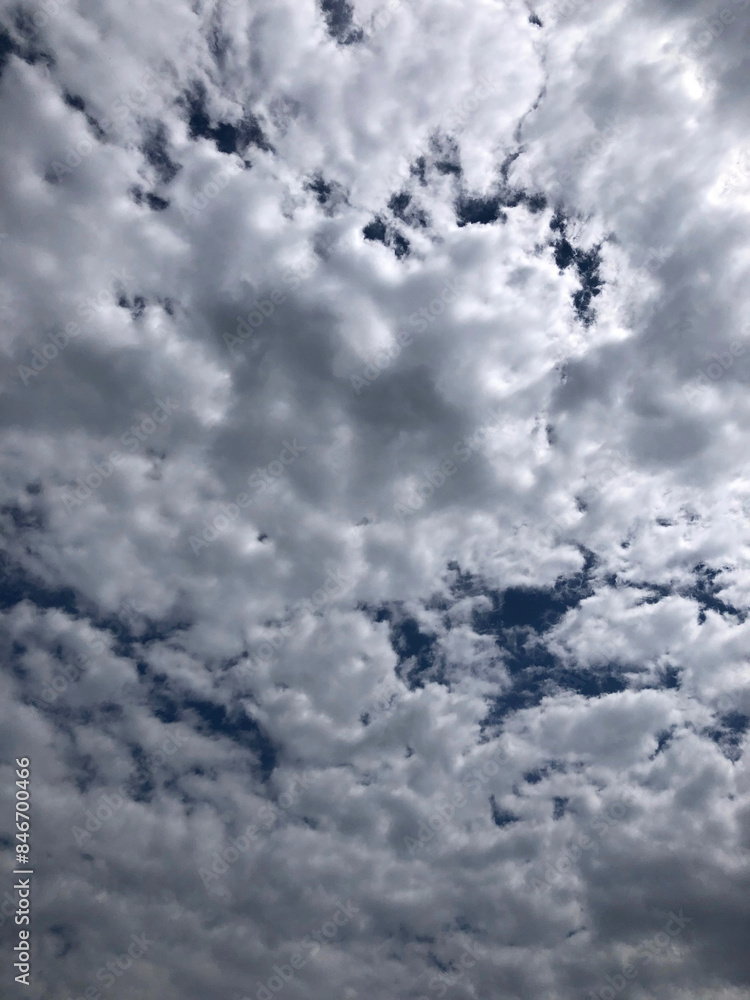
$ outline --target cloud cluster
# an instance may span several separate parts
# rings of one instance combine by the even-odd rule
[[[104,0],[98,5],[5,6],[0,14],[0,299],[2,310],[0,528],[0,718],[5,760],[31,758],[33,857],[41,863],[33,901],[32,999],[65,1000],[98,991],[109,1000],[307,997],[536,996],[750,997],[745,939],[750,800],[744,757],[750,728],[747,342],[746,52],[750,21],[742,3],[511,2],[267,0],[123,6]],[[675,949],[659,944],[681,919]]]

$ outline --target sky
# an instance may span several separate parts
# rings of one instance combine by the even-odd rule
[[[3,996],[57,1000],[750,1000],[750,785],[745,752],[750,721],[750,452],[750,143],[750,0],[161,0],[45,0],[40,4],[0,2],[0,697]],[[30,976],[15,979],[18,761],[29,758]]]

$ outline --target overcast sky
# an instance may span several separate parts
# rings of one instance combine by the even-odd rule
[[[33,894],[31,986],[14,984],[9,957],[18,932],[3,909],[4,995],[47,1000],[552,1000],[749,1000],[750,786],[744,752],[750,718],[750,451],[750,215],[750,0],[129,0],[0,3],[0,513],[2,845],[14,844],[14,758],[31,758]],[[12,890],[13,853],[5,850],[1,893]]]

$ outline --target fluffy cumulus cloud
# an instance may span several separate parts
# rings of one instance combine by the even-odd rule
[[[744,749],[750,721],[750,483],[746,471],[750,402],[748,55],[750,4],[744,0],[537,0],[199,0],[195,3],[3,2],[0,20],[1,589],[4,894],[1,920],[14,944],[15,757],[31,759],[32,944],[30,986],[15,983],[6,966],[7,992],[47,1000],[219,1000],[529,997],[741,1000],[750,996],[746,945],[750,794]]]

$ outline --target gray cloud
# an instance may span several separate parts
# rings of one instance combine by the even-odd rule
[[[740,3],[491,2],[217,3],[126,11],[106,1],[91,10],[51,1],[38,10],[7,7],[0,16],[0,275],[2,464],[0,580],[2,746],[8,810],[17,756],[31,758],[32,998],[172,998],[553,997],[750,997],[744,937],[750,810],[743,766],[749,725],[747,406],[747,14]],[[15,934],[10,881],[0,892],[0,922]]]

